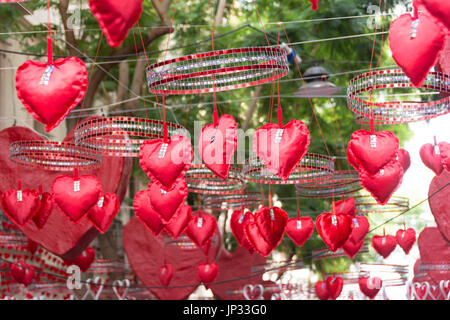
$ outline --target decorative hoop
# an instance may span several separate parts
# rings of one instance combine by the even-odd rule
[[[89,268],[86,272],[89,273],[101,274],[106,273],[124,272],[127,271],[125,267],[124,261],[119,260],[115,260],[97,259],[91,264]]]
[[[252,47],[246,48],[228,49],[190,55],[164,61],[151,65],[147,69],[147,79],[150,92],[158,94],[189,94],[217,92],[236,89],[263,84],[278,79],[287,75],[289,71],[287,52],[283,49],[275,47]]]
[[[101,157],[93,154],[87,149],[68,142],[45,141],[37,140],[24,140],[11,143],[10,148],[10,159],[22,165],[30,166],[55,171],[73,171],[75,167],[81,169],[79,170],[98,168],[101,162]]]
[[[362,187],[359,181],[359,175],[357,171],[353,170],[343,170],[339,171],[336,171],[328,177],[320,181],[309,183],[301,183],[296,185],[297,196],[304,198],[330,198],[343,195],[351,194],[362,189]]]
[[[367,125],[372,117],[377,124],[392,124],[405,123],[429,119],[446,114],[450,112],[450,97],[440,99],[436,101],[428,102],[402,101],[400,96],[396,96],[395,101],[381,102],[371,102],[370,99],[378,89],[413,88],[413,85],[408,77],[399,69],[391,69],[364,73],[354,78],[349,82],[347,90],[347,100],[348,106],[355,114],[355,122]],[[450,76],[439,72],[430,72],[421,88],[437,90],[446,93],[450,93]],[[367,93],[364,96],[360,93]]]
[[[248,159],[245,164],[243,172],[244,178],[245,180],[258,183],[271,184],[288,184],[311,183],[326,179],[330,177],[334,171],[334,158],[329,156],[313,154],[307,153],[290,175],[290,177],[285,181],[269,171],[264,165],[259,158],[255,157]]]
[[[384,205],[379,205],[371,196],[367,195],[360,196],[354,196],[355,201],[356,213],[358,215],[366,215],[370,213],[401,213],[409,210],[409,199],[404,197],[395,196],[391,197],[389,201]]]
[[[80,145],[95,154],[118,157],[138,157],[141,144],[148,139],[154,139],[163,138],[163,121],[159,120],[131,117],[111,117],[107,118],[96,118],[85,121],[79,124],[75,129],[74,135],[76,144]],[[166,123],[169,137],[176,133],[186,135],[187,130],[182,126],[172,123]]]
[[[209,195],[205,196],[203,200],[202,207],[208,210],[218,212],[226,212],[230,209],[239,209],[243,206],[247,209],[257,208],[261,203],[261,197],[260,193],[256,192],[243,192],[241,193],[236,193],[220,195]]]
[[[240,169],[236,166],[231,166],[227,180],[223,180],[217,176],[203,164],[195,164],[189,168],[185,175],[185,179],[187,183],[189,192],[205,194],[211,194],[220,195],[236,193],[240,193],[244,187],[244,183],[242,179]]]

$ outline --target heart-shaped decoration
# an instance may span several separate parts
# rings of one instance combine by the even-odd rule
[[[334,300],[338,298],[342,291],[343,287],[343,279],[340,277],[327,277],[326,281],[326,287],[329,294],[329,299]]]
[[[173,276],[173,268],[171,264],[166,264],[160,267],[159,278],[162,285],[167,287],[170,283],[171,280]]]
[[[243,290],[243,294],[246,300],[262,300],[264,291],[264,288],[261,284],[255,285],[248,284],[244,286]]]
[[[40,202],[40,207],[38,211],[33,217],[32,219],[38,229],[42,229],[47,221],[52,212],[54,205],[53,198],[51,194],[47,192],[44,192],[39,194]]]
[[[287,213],[278,207],[270,207],[272,208],[261,207],[255,214],[254,221],[248,221],[244,227],[244,231],[247,238],[252,246],[257,252],[266,257],[278,246],[281,241],[284,234],[288,218]]]
[[[288,179],[291,173],[306,154],[310,143],[310,135],[307,126],[301,121],[293,119],[289,123],[282,127],[276,124],[271,123],[267,124],[256,130],[253,140],[253,151],[259,158],[267,169],[272,173],[284,180]]]
[[[169,222],[164,222],[164,228],[170,236],[174,239],[176,239],[184,232],[188,225],[191,218],[191,207],[188,205],[181,205],[175,214]]]
[[[397,64],[410,79],[412,83],[415,87],[421,87],[427,75],[432,67],[436,64],[439,54],[444,49],[445,43],[446,35],[443,29],[427,11],[422,11],[417,19],[413,18],[409,13],[402,15],[391,23],[389,33],[389,44],[392,52],[392,56]]]
[[[182,179],[190,166],[193,158],[193,151],[191,142],[187,137],[180,135],[174,135],[165,143],[163,139],[147,140],[141,145],[139,156],[139,162],[141,167],[151,180],[168,190],[172,188],[176,181],[180,178]]]
[[[428,143],[424,145],[423,145],[420,150],[420,156],[423,163],[437,175],[439,175],[442,173],[443,167],[439,146]]]
[[[133,208],[135,213],[137,217],[147,228],[153,232],[155,236],[159,235],[162,230],[163,230],[164,226],[163,222],[159,215],[153,208],[150,201],[150,190],[142,190],[137,193],[134,199],[133,204]]]
[[[207,288],[210,288],[208,284],[212,283],[216,280],[219,273],[219,269],[218,265],[214,262],[210,263],[205,263],[198,265],[197,271],[197,275],[200,282],[204,284]]]
[[[27,189],[23,190],[19,190],[11,189],[4,192],[1,196],[1,207],[5,215],[14,223],[21,227],[25,226],[39,210],[41,206],[39,196],[39,194],[34,190]]]
[[[350,239],[348,239],[344,244],[342,247],[342,248],[345,253],[349,258],[353,259],[356,255],[362,248],[364,244],[363,240],[357,243],[354,242]]]
[[[356,213],[356,209],[355,202],[354,198],[350,198],[346,199],[343,199],[335,202],[335,212],[338,213],[345,214],[349,215],[353,217]]]
[[[398,153],[396,158],[402,166],[404,174],[407,170],[408,170],[411,164],[411,161],[410,156],[408,151],[404,149],[399,149]]]
[[[113,283],[113,290],[118,300],[126,300],[127,295],[129,290],[130,284],[130,280],[126,279],[124,280],[114,280]]]
[[[239,210],[235,210],[232,214],[230,220],[230,228],[238,243],[238,244],[246,249],[251,253],[253,253],[254,249],[248,240],[245,234],[244,227],[247,222],[254,222],[254,215],[250,212],[246,212]]]
[[[369,230],[370,226],[368,219],[364,216],[358,216],[352,218],[352,230],[348,240],[350,240],[354,243],[358,243],[363,242],[364,239]]]
[[[112,47],[119,47],[126,38],[129,31],[139,20],[143,10],[143,0],[130,0],[126,1],[118,0],[89,0],[89,6],[94,16],[97,20],[102,30],[106,37],[108,44]]]
[[[378,235],[374,235],[372,239],[372,245],[376,252],[381,255],[385,259],[389,256],[396,247],[397,245],[397,238],[391,235],[382,236]]]
[[[153,208],[160,216],[165,222],[169,222],[178,209],[184,202],[188,195],[188,188],[185,179],[180,179],[174,185],[171,190],[168,191],[161,188],[158,184],[154,182],[150,182],[148,186],[149,196],[151,205]]]
[[[46,131],[49,132],[58,126],[64,119],[82,100],[87,90],[87,70],[85,64],[79,59],[75,57],[55,60],[51,66],[43,62],[28,60],[18,68],[16,75],[16,88],[18,97],[28,112],[38,121],[46,125]]]
[[[211,240],[215,233],[217,229],[217,220],[213,216],[204,213],[200,211],[195,211],[192,215],[189,223],[185,231],[185,234],[200,248],[205,246]]]
[[[450,280],[443,280],[441,281],[440,281],[439,285],[441,292],[442,296],[445,297],[445,300],[450,300]]]
[[[425,227],[419,235],[418,240],[418,245],[420,254],[420,258],[426,272],[437,284],[443,280],[448,280],[450,277],[450,273],[448,270],[450,258],[450,246],[448,240],[447,242],[437,227]]]
[[[362,277],[364,278],[360,278],[358,282],[359,284],[360,289],[362,293],[371,299],[374,299],[380,290],[382,286],[382,281],[380,278],[376,277]]]
[[[450,185],[446,185],[450,182],[450,171],[444,170],[439,176],[435,176],[432,180],[430,184],[428,195],[430,208],[440,232],[442,233],[446,240],[450,242],[450,201],[449,203],[450,195]]]
[[[102,190],[102,186],[97,177],[90,175],[85,175],[78,177],[64,175],[66,176],[61,176],[55,179],[51,187],[54,201],[58,209],[69,218],[72,222],[77,223],[86,215],[93,206],[97,204],[100,198]]]
[[[353,133],[347,147],[347,157],[350,164],[357,170],[361,172],[361,169],[366,172],[372,175],[377,173],[390,162],[396,158],[399,147],[399,140],[391,131],[382,131],[374,133],[373,134],[366,130],[358,130]]]
[[[450,4],[448,1],[436,0],[420,0],[420,1],[432,15],[436,18],[442,23],[450,30]]]
[[[217,125],[211,124],[206,125],[199,134],[199,143],[198,147],[200,152],[201,159],[210,170],[219,177],[224,180],[227,179],[237,145],[237,138],[238,136],[237,125],[234,118],[230,115],[223,115],[217,120]]]
[[[99,300],[100,297],[104,287],[105,281],[105,279],[101,277],[97,277],[93,280],[92,278],[87,279],[85,283],[86,291],[84,295],[80,300],[86,300],[89,295],[91,296],[93,300]]]
[[[441,156],[443,167],[448,171],[450,171],[450,143],[444,142],[440,142],[439,145],[439,147],[442,157]]]
[[[68,265],[76,265],[79,267],[82,272],[86,272],[94,261],[96,256],[96,252],[95,251],[92,247],[88,247],[83,251],[84,252],[74,259],[70,260],[64,260],[64,262]]]
[[[102,195],[96,205],[91,208],[88,213],[88,218],[101,233],[105,233],[112,223],[115,217],[120,210],[120,203],[118,198],[115,193],[108,193]]]
[[[405,254],[409,254],[410,251],[414,244],[416,240],[416,233],[414,229],[413,228],[409,228],[406,230],[399,229],[396,233],[396,236],[398,245],[402,248],[405,253]]]
[[[10,264],[10,269],[12,277],[19,283],[23,284],[27,287],[31,284],[32,280],[36,277],[36,274],[33,267],[32,266],[27,264],[23,261],[19,261],[19,262],[14,264]]]
[[[296,218],[289,218],[286,227],[286,233],[297,246],[301,246],[309,239],[312,234],[314,230],[314,223],[311,217],[305,216],[307,217],[302,217],[298,219]]]
[[[310,1],[312,5],[311,10],[313,10],[314,11],[319,9],[318,5],[318,1],[320,0],[308,0]]]
[[[315,285],[315,292],[317,296],[320,300],[328,300],[329,296],[330,296],[325,281],[317,281]]]
[[[352,231],[352,219],[350,215],[344,214],[323,213],[316,217],[316,227],[319,234],[322,239],[331,251],[335,252],[336,251],[345,244],[350,235]]]

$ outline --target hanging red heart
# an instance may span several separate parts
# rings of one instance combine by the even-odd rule
[[[43,228],[52,212],[54,205],[53,198],[51,194],[47,192],[46,192],[39,194],[40,200],[40,207],[38,211],[33,217],[32,219],[38,229],[42,229]]]
[[[81,268],[79,269],[83,272],[86,272],[94,261],[96,256],[96,252],[95,251],[92,247],[89,247],[84,250],[82,254],[80,254],[77,258],[70,260],[64,260],[64,262],[68,265],[76,265]]]
[[[420,2],[424,5],[429,12],[442,23],[450,30],[450,4],[448,1],[436,0],[421,0]]]
[[[155,211],[159,214],[163,221],[169,222],[178,209],[184,202],[188,195],[188,188],[186,182],[183,177],[183,179],[178,180],[171,190],[168,191],[161,188],[158,184],[154,182],[150,182],[148,186],[149,196],[151,205]]]
[[[39,194],[34,190],[27,189],[21,190],[10,189],[4,192],[1,196],[1,207],[5,215],[14,223],[21,227],[25,226],[40,209],[40,203]]]
[[[363,241],[365,237],[369,230],[370,226],[368,219],[364,216],[359,216],[352,218],[352,231],[349,237],[349,241],[350,240],[354,243],[359,243]]]
[[[77,223],[86,215],[92,207],[98,203],[102,190],[102,186],[97,177],[90,175],[84,175],[79,177],[69,176],[61,176],[55,179],[51,187],[54,201],[58,209],[69,218],[72,222]]]
[[[314,230],[314,223],[311,217],[306,216],[304,217],[300,217],[299,219],[295,218],[289,218],[286,227],[286,233],[297,246],[301,246],[309,239],[312,234]]]
[[[55,60],[52,65],[48,65],[44,62],[28,60],[18,68],[16,75],[16,88],[18,97],[28,112],[38,121],[46,125],[46,131],[49,132],[58,126],[64,119],[82,100],[87,90],[87,72],[85,64],[79,59],[75,57]]]
[[[320,300],[328,300],[329,296],[329,293],[325,281],[317,281],[315,285],[315,292],[317,296]]]
[[[335,209],[336,213],[340,213],[349,215],[353,217],[354,217],[356,213],[356,209],[355,202],[354,198],[348,198],[350,199],[346,199],[340,200],[335,202]]]
[[[261,207],[255,214],[254,221],[249,221],[245,224],[244,229],[245,234],[251,245],[257,252],[266,257],[279,245],[283,237],[288,219],[287,213],[278,207],[270,207],[272,208]]]
[[[153,208],[151,205],[150,200],[149,190],[142,190],[137,193],[134,199],[133,204],[133,208],[136,215],[139,219],[147,228],[153,232],[155,236],[159,235],[164,227],[162,220],[157,212]]]
[[[318,1],[320,0],[308,0],[310,1],[312,5],[311,10],[313,10],[314,11],[319,9],[318,5]]]
[[[360,289],[362,293],[371,299],[372,299],[377,295],[380,290],[382,286],[382,281],[380,278],[376,277],[362,277],[364,278],[360,278],[358,282],[359,284]]]
[[[372,239],[372,245],[376,252],[381,255],[385,259],[389,256],[396,247],[397,245],[397,240],[394,236],[390,235],[382,236],[378,235],[374,235]]]
[[[362,169],[372,175],[376,173],[390,162],[395,159],[399,148],[399,140],[391,131],[382,131],[374,133],[373,134],[366,130],[358,130],[353,133],[347,147],[347,156],[348,160],[356,170],[361,171]]]
[[[414,229],[410,228],[406,230],[399,229],[396,233],[396,237],[398,245],[402,248],[405,253],[405,254],[409,254],[410,251],[414,244],[416,240],[416,233]]]
[[[429,71],[436,63],[440,52],[444,49],[446,36],[445,31],[428,12],[422,11],[419,15],[418,19],[413,18],[409,13],[402,15],[391,23],[389,33],[389,44],[392,52],[392,56],[397,64],[410,79],[415,87],[421,87]]]
[[[404,149],[399,149],[396,160],[397,159],[399,161],[402,166],[404,174],[407,170],[408,170],[411,164],[411,161],[410,156],[408,151]]]
[[[29,265],[22,261],[20,261],[16,264],[10,264],[10,269],[12,277],[19,283],[23,284],[27,287],[31,284],[32,280],[36,277],[36,274],[33,267]]]
[[[443,166],[440,152],[439,147],[439,145],[435,145],[428,143],[424,145],[423,145],[420,150],[420,156],[423,163],[437,175],[440,175],[443,169]]]
[[[102,30],[106,37],[108,44],[112,47],[119,47],[126,38],[129,31],[139,20],[143,10],[143,0],[130,0],[126,1],[118,0],[89,0],[89,6],[94,16],[97,20]]]
[[[450,182],[450,171],[444,170],[439,176],[435,176],[430,183],[428,195],[429,200],[428,200],[430,208],[440,232],[446,240],[450,242],[450,185],[448,185]]]
[[[442,163],[444,167],[447,171],[450,171],[450,143],[444,142],[440,142],[439,144],[439,148],[442,156],[441,159],[442,159]]]
[[[245,234],[244,227],[247,222],[254,222],[254,215],[250,212],[244,212],[240,210],[235,210],[232,214],[230,220],[230,228],[238,243],[238,244],[246,249],[251,253],[253,253],[254,249],[248,240]]]
[[[282,127],[276,124],[271,123],[267,124],[256,130],[253,140],[253,151],[261,160],[264,165],[268,170],[282,179],[287,180],[292,172],[305,155],[308,149],[310,142],[310,135],[307,126],[301,121],[293,119],[289,123]]]
[[[237,138],[238,136],[237,125],[234,118],[230,115],[223,115],[218,120],[217,125],[211,124],[206,125],[199,134],[199,144],[198,146],[202,160],[211,171],[223,180],[227,179],[237,145]]]
[[[162,285],[167,287],[170,283],[171,280],[173,276],[173,268],[171,264],[166,264],[160,267],[159,278]]]
[[[193,158],[193,151],[191,142],[187,137],[180,135],[174,135],[165,143],[163,139],[147,140],[141,145],[139,156],[139,162],[141,167],[151,180],[168,190],[177,182],[179,178],[182,179],[190,166]]]
[[[338,298],[342,291],[343,287],[343,279],[340,277],[327,277],[326,282],[326,287],[329,294],[329,299],[334,300]]]
[[[180,207],[170,221],[166,223],[164,221],[164,228],[170,236],[174,239],[176,239],[184,232],[188,225],[191,218],[191,207],[188,205],[181,205]]]
[[[115,193],[108,193],[102,195],[96,205],[91,208],[88,213],[88,218],[101,233],[105,233],[112,223],[115,216],[119,213],[120,209],[120,203],[118,198]]]
[[[203,283],[208,288],[210,287],[206,284],[212,283],[215,281],[219,273],[219,269],[218,265],[214,262],[210,263],[204,263],[199,265],[197,270],[197,274],[199,281]]]
[[[363,240],[357,243],[354,242],[349,238],[342,247],[342,248],[345,253],[349,258],[353,259],[356,255],[362,248],[364,244]]]
[[[352,220],[350,215],[344,214],[323,213],[316,217],[316,227],[318,232],[322,239],[329,248],[333,252],[337,251],[340,247],[342,247],[349,237],[352,231]]]
[[[185,234],[200,248],[206,245],[211,239],[214,235],[217,229],[217,220],[213,216],[204,213],[200,211],[195,211],[192,215],[189,223],[185,231]]]

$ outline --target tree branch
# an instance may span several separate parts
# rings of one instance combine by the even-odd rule
[[[67,45],[66,46],[67,50],[69,51],[70,55],[75,56],[78,54],[77,49],[79,49],[79,47],[74,34],[73,29],[69,28],[67,23],[69,18],[68,12],[69,0],[61,0],[58,4],[58,9],[61,17],[65,32],[65,37],[67,42],[71,44],[71,46]]]

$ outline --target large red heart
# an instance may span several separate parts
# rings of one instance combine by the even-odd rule
[[[360,278],[358,282],[359,284],[360,289],[362,293],[371,299],[375,298],[382,286],[382,281],[380,278],[376,277],[362,277],[364,278]]]
[[[230,228],[238,243],[238,244],[246,249],[251,253],[253,253],[254,249],[248,240],[245,234],[244,228],[245,224],[249,221],[254,222],[254,215],[250,212],[244,212],[240,210],[235,210],[232,214],[230,220]]]
[[[137,193],[134,199],[133,204],[133,208],[135,213],[137,217],[147,228],[153,232],[155,236],[159,235],[162,230],[163,230],[164,226],[163,222],[159,215],[153,208],[150,201],[150,190],[142,190]]]
[[[381,255],[385,259],[389,256],[396,247],[397,245],[397,238],[391,235],[382,236],[378,235],[374,235],[372,239],[372,245],[376,252]]]
[[[391,23],[389,33],[389,44],[392,52],[392,56],[397,64],[410,79],[415,87],[421,87],[429,71],[436,63],[440,52],[444,49],[446,36],[445,31],[427,11],[422,11],[416,21],[409,13],[402,15]],[[413,30],[413,25],[417,23],[417,27],[415,33]],[[415,36],[410,35],[415,34]]]
[[[80,269],[82,272],[86,272],[94,261],[96,256],[96,252],[95,251],[92,247],[88,247],[77,257],[75,259],[69,260],[64,260],[64,262],[68,265],[76,265],[81,268]]]
[[[224,180],[227,179],[237,145],[237,138],[238,136],[237,125],[234,118],[230,115],[223,115],[218,120],[217,125],[211,124],[206,125],[199,134],[199,144],[198,146],[202,160],[209,169],[219,177]]]
[[[425,227],[419,235],[418,240],[418,244],[421,262],[424,264],[437,265],[426,269],[427,274],[438,284],[441,280],[446,280],[450,279],[450,272],[447,270],[450,263],[450,242],[445,240],[438,228],[434,227]],[[446,265],[441,269],[438,265]]]
[[[105,233],[112,223],[115,217],[120,210],[120,203],[118,198],[116,194],[112,193],[106,193],[108,194],[103,194],[97,204],[92,207],[91,208],[88,213],[88,218],[101,233]]]
[[[33,217],[32,219],[36,226],[40,229],[42,229],[47,221],[49,217],[52,212],[54,205],[53,198],[51,194],[47,192],[46,192],[39,194],[40,200],[40,207],[38,211]]]
[[[400,229],[396,232],[396,236],[398,245],[402,248],[405,253],[405,254],[409,254],[410,251],[414,244],[416,240],[416,233],[414,229],[413,228],[409,228],[406,230]]]
[[[362,241],[361,241],[358,243],[353,242],[351,239],[348,239],[344,244],[342,247],[342,248],[345,253],[349,258],[353,259],[356,255],[362,248],[364,246],[364,242]]]
[[[322,239],[329,248],[333,252],[337,251],[340,247],[342,247],[349,237],[352,231],[352,219],[350,215],[344,214],[323,213],[316,217],[316,227],[318,232]]]
[[[298,219],[296,218],[289,218],[286,227],[286,233],[296,245],[301,246],[308,240],[314,231],[314,223],[311,217],[305,216],[307,217],[302,217]]]
[[[245,224],[244,229],[245,234],[251,245],[257,252],[266,257],[278,246],[282,239],[288,219],[287,213],[278,207],[270,207],[272,208],[261,207],[255,214],[254,221],[249,221]]]
[[[165,143],[163,139],[149,140],[145,141],[141,146],[139,156],[139,162],[141,167],[151,180],[162,185],[166,189],[171,189],[174,183],[180,178],[182,179],[190,166],[193,158],[193,151],[191,143],[187,137],[180,135],[174,135]]]
[[[167,232],[172,238],[176,239],[184,232],[188,225],[191,218],[191,207],[188,205],[182,205],[175,214],[169,222],[164,222],[164,228]]]
[[[174,185],[171,190],[167,191],[161,188],[158,184],[153,181],[149,183],[148,188],[150,201],[151,205],[155,211],[159,214],[163,221],[167,222],[171,220],[171,219],[178,209],[184,202],[188,195],[188,188],[185,179],[179,179]]]
[[[217,220],[212,216],[199,211],[193,213],[185,231],[185,234],[200,248],[204,246],[211,240],[215,233],[217,229]]]
[[[16,75],[16,88],[18,97],[28,112],[38,121],[46,125],[46,131],[49,132],[58,126],[71,111],[80,103],[86,92],[87,88],[87,72],[85,64],[79,59],[75,57],[70,57],[63,59],[58,59],[50,66],[43,62],[28,60],[18,68]],[[52,71],[47,70],[53,67]],[[45,80],[48,74],[48,81]]]
[[[315,292],[317,296],[320,300],[328,300],[329,296],[330,296],[325,281],[317,281],[315,285]]]
[[[271,173],[275,174],[283,180],[287,180],[292,172],[305,155],[308,149],[310,142],[310,135],[307,126],[301,121],[293,119],[289,123],[282,127],[276,124],[271,123],[267,124],[256,130],[253,140],[253,151],[261,160],[264,165]]]
[[[432,15],[436,18],[442,23],[450,30],[450,4],[448,1],[438,0],[420,0],[420,1]]]
[[[368,219],[364,216],[358,216],[352,218],[352,231],[349,237],[349,241],[350,240],[354,243],[359,243],[363,241],[365,237],[369,230],[370,226]]]
[[[366,130],[358,130],[353,133],[347,147],[347,156],[348,160],[356,170],[360,171],[362,169],[370,174],[375,174],[395,158],[399,148],[399,140],[391,131],[382,131],[374,133],[373,134]]]
[[[197,266],[205,261],[205,256],[201,249],[197,248],[192,242],[182,242],[186,245],[178,245],[178,243],[171,243],[171,237],[163,233],[156,238],[137,218],[132,218],[123,229],[123,245],[132,269],[140,280],[148,287],[154,287],[149,290],[161,300],[172,300],[185,299],[196,289],[199,284],[197,277]],[[166,263],[173,266],[173,276],[171,280],[169,288],[161,287],[159,276],[160,267]],[[217,256],[221,243],[218,231],[211,241],[210,257]]]
[[[1,207],[5,215],[13,222],[21,227],[25,226],[39,210],[41,206],[38,191],[28,189],[20,190],[11,189],[4,192],[1,196]]]
[[[408,151],[404,149],[399,149],[398,153],[397,154],[397,158],[396,158],[402,166],[404,174],[407,170],[408,170],[411,164],[411,162],[410,155]]]
[[[450,171],[444,170],[439,176],[435,176],[430,183],[428,195],[430,208],[440,232],[449,242],[450,240],[450,185],[446,185],[450,183]]]
[[[342,291],[343,287],[343,279],[340,277],[327,277],[326,281],[326,287],[329,294],[329,299],[334,300],[338,298]]]
[[[31,284],[32,280],[36,277],[36,274],[33,267],[32,266],[27,264],[23,261],[20,261],[17,263],[10,264],[10,268],[11,274],[15,280],[19,283],[23,284],[27,287]]]
[[[167,287],[170,283],[171,280],[173,276],[173,268],[171,264],[166,264],[160,267],[159,278],[162,285]]]
[[[143,10],[143,0],[129,0],[125,1],[121,0],[89,0],[89,5],[92,12],[106,37],[108,44],[112,47],[119,47],[126,38],[129,31],[135,24],[139,20]]]
[[[208,289],[209,287],[208,283],[209,284],[214,282],[217,278],[219,273],[219,269],[218,265],[214,262],[210,263],[203,263],[197,266],[197,276],[200,282],[204,284]]]
[[[435,146],[435,145],[428,143],[424,145],[423,145],[420,150],[420,156],[423,163],[437,175],[441,174],[443,167],[441,156],[438,145]],[[435,152],[439,151],[439,153]]]
[[[85,215],[87,215],[90,209],[97,204],[100,198],[102,190],[102,186],[97,177],[89,175],[85,175],[77,177],[65,175],[56,178],[52,185],[52,192],[54,201],[58,209],[72,221],[75,223],[79,222]],[[79,180],[79,188],[77,189],[75,185]]]
[[[355,216],[356,212],[355,202],[354,198],[348,198],[350,199],[346,199],[340,200],[335,202],[335,209],[336,213],[340,213],[345,214],[352,216]]]

